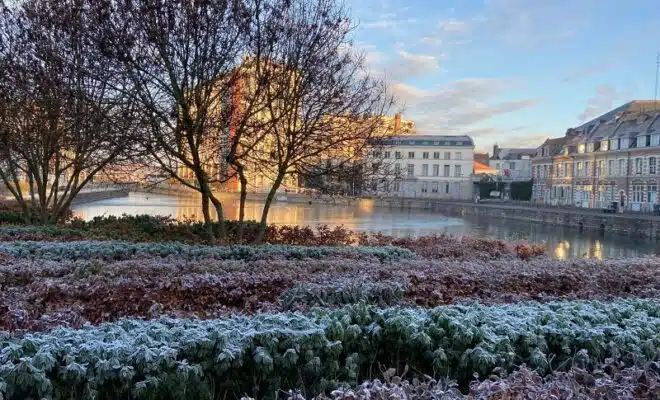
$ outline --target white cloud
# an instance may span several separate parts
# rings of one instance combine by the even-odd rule
[[[392,90],[400,103],[404,105],[407,117],[415,120],[420,133],[442,134],[463,133],[475,136],[486,136],[504,133],[500,128],[479,125],[495,117],[534,107],[539,103],[540,99],[524,99],[501,101],[497,98],[514,85],[514,81],[505,79],[471,78],[457,81],[447,86],[431,90],[424,90],[399,82],[392,84]]]
[[[439,28],[442,32],[454,34],[464,34],[469,32],[470,28],[469,24],[465,21],[454,19],[444,20],[439,22]]]
[[[584,122],[596,117],[612,109],[615,103],[620,96],[615,88],[611,85],[603,84],[597,88],[595,95],[588,99],[587,105],[584,111],[580,114],[579,119],[580,122]]]
[[[438,58],[432,55],[420,54],[414,54],[401,51],[399,54],[400,57],[394,65],[390,69],[390,73],[393,79],[400,81],[404,80],[408,78],[424,76],[439,71],[440,67]]]

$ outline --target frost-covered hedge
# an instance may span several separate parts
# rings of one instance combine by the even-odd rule
[[[660,344],[660,300],[626,300],[611,302],[568,302],[490,306],[468,305],[429,309],[379,309],[360,304],[306,316],[298,314],[262,314],[252,318],[241,316],[217,320],[191,320],[125,321],[77,330],[61,329],[48,333],[0,340],[0,391],[9,399],[53,397],[59,399],[82,398],[113,399],[236,398],[248,395],[257,398],[274,397],[279,389],[302,388],[307,396],[335,388],[341,382],[356,385],[365,379],[379,376],[381,367],[409,367],[410,373],[445,376],[467,383],[476,372],[485,377],[497,367],[511,370],[523,363],[543,373],[577,366],[589,369],[609,357],[630,364],[658,360]]]
[[[132,257],[136,255],[165,256],[174,255],[188,258],[211,257],[218,259],[229,259],[250,260],[273,256],[292,259],[319,258],[338,256],[353,258],[362,256],[375,257],[383,261],[396,260],[402,258],[413,258],[414,254],[409,250],[390,246],[382,247],[314,247],[271,245],[256,246],[240,245],[218,246],[189,245],[178,243],[138,243],[103,241],[53,242],[23,241],[0,243],[0,254],[5,254],[13,257],[30,258],[41,258],[54,260],[73,259],[71,260],[98,258],[118,260]]]

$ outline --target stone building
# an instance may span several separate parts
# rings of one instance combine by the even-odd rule
[[[462,200],[473,199],[473,184],[472,180],[474,164],[474,141],[468,136],[416,135],[400,135],[387,139],[383,147],[373,153],[368,168],[371,174],[367,181],[367,192],[374,195],[413,198],[430,198]]]
[[[533,201],[553,205],[567,205],[589,208],[604,208],[615,202],[627,210],[647,212],[653,211],[653,206],[658,204],[658,186],[660,179],[660,102],[646,101],[632,101],[576,128],[568,130],[564,137],[548,140],[542,144],[532,162],[534,180]]]

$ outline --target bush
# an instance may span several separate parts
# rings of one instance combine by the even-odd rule
[[[59,329],[50,333],[26,335],[20,338],[5,337],[0,344],[0,390],[9,399],[53,397],[59,399],[90,397],[101,399],[131,398],[135,399],[228,398],[251,395],[257,398],[274,398],[280,389],[304,388],[306,395],[312,396],[346,383],[354,385],[379,373],[379,365],[392,366],[399,372],[407,365],[413,375],[446,376],[466,385],[476,373],[485,377],[497,370],[511,371],[523,363],[543,374],[575,367],[592,370],[608,358],[629,365],[658,360],[660,343],[660,301],[625,300],[612,302],[576,302],[490,306],[472,305],[452,306],[427,310],[394,308],[382,310],[361,304],[334,311],[319,311],[314,314],[262,314],[250,319],[242,316],[207,321],[162,319],[150,322],[130,320],[77,330]]]
[[[137,243],[101,241],[53,242],[22,241],[0,243],[0,253],[19,258],[38,258],[58,260],[69,259],[73,260],[82,259],[93,259],[120,260],[145,255],[165,257],[175,255],[190,259],[205,257],[220,259],[251,260],[267,257],[277,257],[290,259],[321,258],[336,256],[353,257],[358,257],[362,255],[376,257],[382,261],[389,261],[405,258],[414,258],[413,253],[408,250],[389,246],[385,247],[307,247],[271,245],[257,246],[234,245],[226,246],[213,246],[187,245],[179,243]]]
[[[0,224],[21,224],[25,222],[25,220],[22,213],[18,211],[0,210]]]

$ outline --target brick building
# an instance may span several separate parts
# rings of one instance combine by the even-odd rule
[[[588,208],[605,208],[615,201],[626,210],[648,212],[653,211],[653,206],[658,204],[658,186],[660,179],[660,102],[648,101],[632,101],[578,127],[568,130],[563,138],[549,139],[541,145],[532,161],[532,173],[534,178],[533,201],[545,204],[560,205],[569,205]]]

